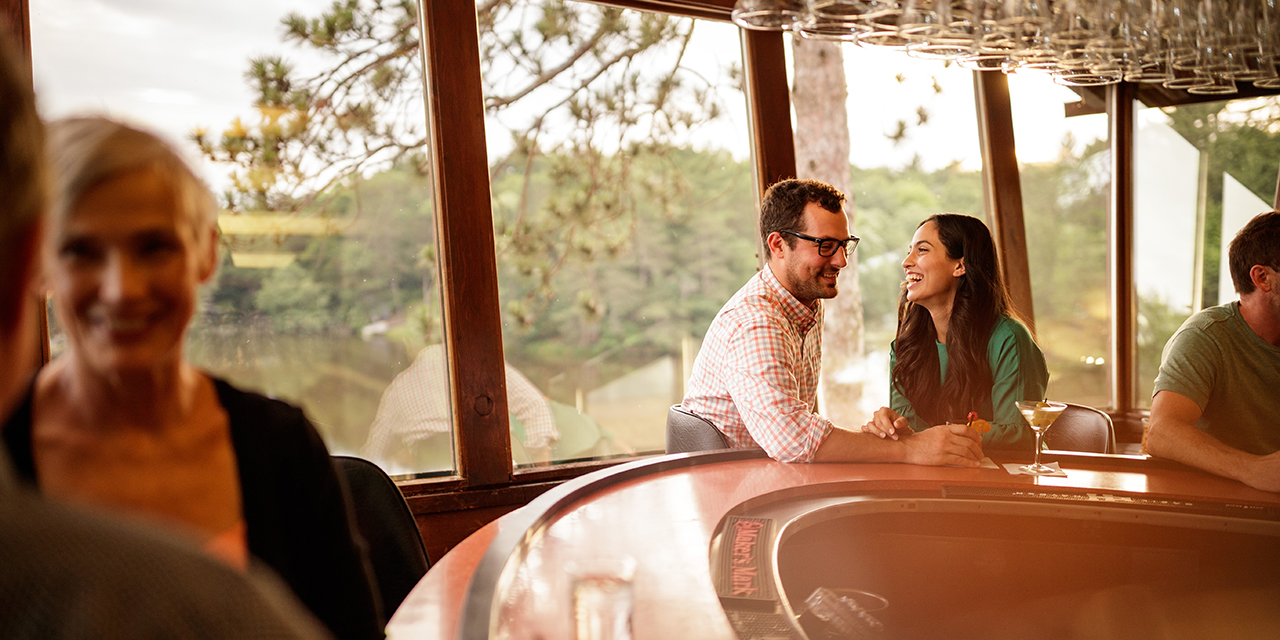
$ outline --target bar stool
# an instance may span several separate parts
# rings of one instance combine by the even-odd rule
[[[666,424],[666,453],[683,453],[731,448],[726,436],[709,421],[688,411],[678,404],[670,407]]]

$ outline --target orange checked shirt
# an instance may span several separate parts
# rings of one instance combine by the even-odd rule
[[[716,425],[735,448],[760,446],[774,459],[784,462],[808,462],[833,428],[830,422],[815,413],[821,356],[822,304],[819,300],[812,309],[802,304],[780,284],[767,265],[734,295],[713,320],[694,365],[682,406]]]

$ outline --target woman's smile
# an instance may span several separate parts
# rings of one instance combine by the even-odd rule
[[[907,300],[927,307],[949,308],[964,270],[963,261],[949,257],[938,235],[936,223],[928,222],[918,228],[914,236],[907,256],[902,263]]]
[[[71,342],[79,344],[92,369],[105,370],[146,369],[179,358],[187,325],[196,307],[196,290],[211,272],[212,258],[200,250],[191,221],[180,211],[171,185],[158,172],[144,169],[117,175],[87,190],[73,206],[59,228],[49,271],[54,287],[56,309]]]
[[[111,339],[118,341],[131,341],[141,338],[150,328],[156,324],[161,314],[157,311],[143,313],[139,312],[124,312],[112,311],[102,306],[90,308],[88,319],[91,326],[104,330],[110,335]]]

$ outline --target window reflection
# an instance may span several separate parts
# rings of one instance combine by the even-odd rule
[[[449,400],[448,365],[443,344],[422,348],[409,368],[398,374],[383,394],[367,440],[360,453],[370,459],[383,461],[384,467],[393,472],[449,470],[453,465],[452,426]],[[551,460],[606,456],[619,452],[614,440],[591,416],[578,412],[575,408],[547,398],[523,373],[507,363],[505,369],[513,461],[520,465],[538,465]]]
[[[548,400],[558,437],[549,447],[553,461],[664,450],[666,410],[682,398],[688,367],[715,312],[755,270],[754,206],[744,100],[735,79],[741,68],[739,33],[732,25],[583,3],[503,0],[478,5],[504,349],[507,362]],[[523,418],[513,416],[513,450],[529,427]],[[508,400],[515,399],[508,369]]]
[[[303,406],[333,453],[357,453],[366,441],[386,388],[426,344],[440,344],[442,333],[430,173],[415,4],[332,3],[327,0],[199,3],[82,3],[60,0],[32,1],[33,64],[46,119],[88,111],[137,122],[176,142],[220,199],[221,263],[213,280],[202,290],[200,310],[188,334],[188,358],[195,364],[234,383]],[[435,470],[452,470],[452,455],[445,455]],[[335,29],[328,39],[312,37],[327,25]],[[395,468],[402,473],[426,470],[411,464]],[[62,344],[52,320],[54,349]]]
[[[941,61],[912,59],[901,52],[844,45],[845,74],[850,91],[846,105],[850,140],[849,210],[852,231],[863,238],[857,250],[858,287],[849,287],[842,281],[835,307],[827,305],[821,404],[823,413],[845,427],[858,428],[876,408],[889,405],[889,347],[897,328],[897,306],[904,274],[901,264],[916,227],[928,216],[946,211],[984,217],[981,168],[972,72]],[[834,313],[846,312],[840,301],[860,296],[863,335],[841,340],[831,329]],[[827,350],[852,348],[863,344],[864,358],[840,368],[829,367]],[[840,397],[830,393],[834,381],[853,379],[862,383],[861,398]]]
[[[1274,208],[1268,203],[1274,193],[1276,168],[1280,165],[1280,135],[1271,127],[1280,104],[1276,96],[1161,108],[1144,108],[1138,103],[1135,172],[1135,255],[1138,302],[1138,330],[1137,405],[1148,409],[1163,348],[1176,329],[1196,310],[1237,300],[1227,264],[1227,247],[1237,231],[1255,215]]]
[[[1111,180],[1111,161],[1108,145],[1106,113],[1066,118],[1063,105],[1081,100],[1073,91],[1057,85],[1045,74],[1026,72],[1009,76],[1023,202],[1037,341],[1044,352],[1050,373],[1048,398],[1103,408],[1111,405],[1109,386],[1110,320],[1108,248],[1108,215]]]

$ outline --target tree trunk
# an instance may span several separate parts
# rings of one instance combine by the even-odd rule
[[[792,39],[794,67],[794,84],[791,95],[796,115],[795,142],[798,177],[820,180],[838,188],[848,196],[846,207],[851,228],[857,236],[855,208],[850,188],[850,139],[846,102],[848,94],[840,44],[796,37]],[[839,296],[826,302],[821,381],[822,406],[821,413],[841,427],[859,428],[869,416],[859,407],[863,392],[861,367],[864,356],[863,312],[855,254],[849,256],[849,263],[839,276]]]

